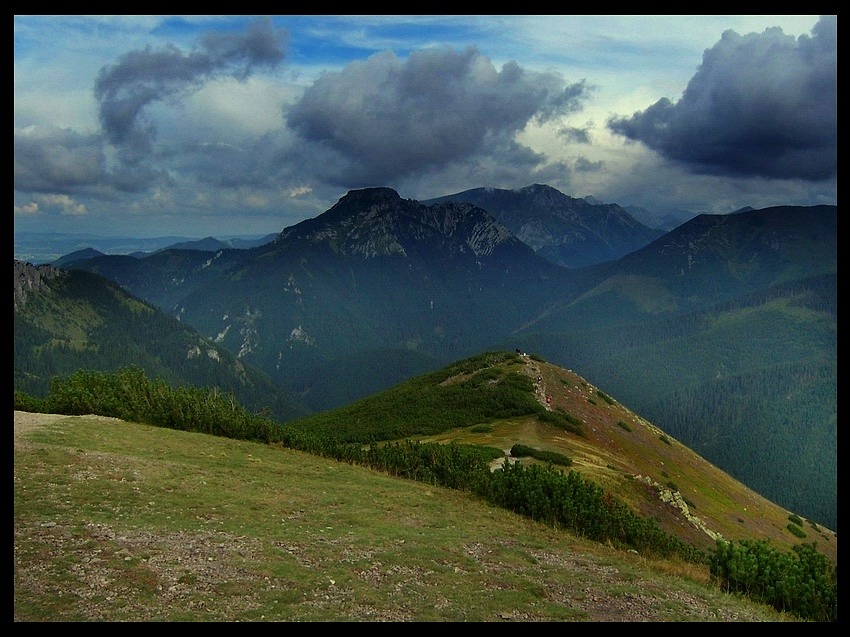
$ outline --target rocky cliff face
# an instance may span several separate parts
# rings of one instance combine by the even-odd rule
[[[62,270],[50,265],[44,265],[36,266],[24,261],[20,261],[16,259],[14,262],[14,308],[16,313],[22,308],[29,295],[37,291],[46,287],[50,281],[61,274]]]
[[[326,213],[314,219],[310,219],[284,230],[277,239],[278,243],[299,240],[328,243],[339,253],[353,255],[359,254],[366,258],[390,255],[407,255],[412,252],[448,255],[468,254],[478,257],[491,254],[499,246],[519,243],[507,228],[482,209],[468,203],[447,203],[428,206],[417,201],[401,198],[395,190],[388,188],[371,188],[350,192]]]

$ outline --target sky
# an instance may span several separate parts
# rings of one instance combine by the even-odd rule
[[[351,189],[391,186],[404,198],[423,200],[481,187],[514,189],[544,183],[570,196],[645,208],[653,212],[728,213],[746,206],[837,204],[837,16],[630,16],[414,15],[136,16],[15,15],[14,20],[14,230],[144,237],[175,235],[197,238],[266,235],[325,212]]]

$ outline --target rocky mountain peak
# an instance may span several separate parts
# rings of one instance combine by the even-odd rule
[[[518,192],[526,197],[530,197],[534,203],[551,205],[555,204],[562,205],[566,203],[573,204],[582,200],[575,199],[565,194],[550,186],[541,184],[534,184],[521,188]]]
[[[364,189],[352,190],[340,199],[337,205],[348,204],[362,205],[371,203],[376,204],[401,200],[401,198],[397,191],[388,187],[375,187]]]
[[[520,243],[506,227],[484,210],[470,203],[450,202],[428,205],[412,199],[404,199],[392,188],[369,188],[351,191],[325,213],[284,230],[277,242],[304,238],[314,243],[328,243],[335,251],[346,254],[358,254],[367,258],[383,255],[454,255],[466,253],[477,257],[489,254],[498,246],[507,242]]]
[[[507,227],[517,238],[554,263],[568,267],[582,267],[616,259],[647,244],[662,235],[663,231],[650,228],[638,222],[626,210],[615,204],[594,205],[584,200],[571,197],[548,185],[534,184],[518,189],[478,188],[429,200],[425,203],[454,201],[471,203],[482,208]]]

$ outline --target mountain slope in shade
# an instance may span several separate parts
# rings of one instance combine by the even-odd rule
[[[575,324],[591,322],[596,325],[635,324],[673,314],[691,312],[781,284],[837,272],[837,206],[794,207],[784,206],[742,212],[731,215],[700,215],[646,246],[615,261],[585,268],[588,278],[597,282],[579,297],[552,309],[528,330],[559,330]]]
[[[131,365],[139,367],[151,378],[160,378],[170,384],[217,388],[233,395],[246,408],[258,411],[266,409],[277,419],[283,421],[307,413],[307,409],[289,393],[273,384],[265,374],[245,364],[224,348],[198,335],[191,327],[165,315],[158,309],[134,297],[103,277],[83,271],[67,271],[48,265],[36,266],[15,260],[14,381],[15,390],[42,397],[46,395],[53,377],[70,375],[79,369],[109,372]]]
[[[312,409],[329,408],[329,394],[312,391],[325,385],[329,369],[341,374],[341,364],[373,350],[400,349],[416,353],[419,361],[433,360],[437,365],[484,348],[494,337],[514,331],[550,304],[553,288],[562,299],[579,276],[544,259],[483,210],[466,202],[429,205],[401,198],[392,188],[373,188],[351,192],[325,213],[284,230],[274,242],[249,250],[233,250],[210,253],[168,250],[137,261],[108,256],[75,263],[72,267],[98,273],[119,283],[136,296],[147,299],[262,369],[276,381],[302,394]],[[356,379],[359,371],[351,368],[346,377]]]
[[[683,298],[699,293],[699,303],[708,304],[730,296],[812,276],[835,272],[837,261],[837,206],[815,206],[809,207],[779,206],[759,210],[747,209],[728,215],[700,215],[645,247],[620,259],[615,266],[615,272],[655,277],[663,281],[672,292]]]
[[[491,188],[478,188],[425,201],[431,203],[454,201],[471,203],[486,210],[538,253],[557,264],[572,268],[583,267],[619,258],[646,245],[653,240],[663,235],[665,231],[649,227],[638,221],[625,209],[615,204],[592,204],[583,199],[572,198],[549,186],[536,184],[519,189],[511,190]]]
[[[837,518],[837,209],[833,206],[805,208],[784,207],[698,217],[644,248],[616,262],[595,267],[604,279],[577,299],[557,306],[502,344],[518,344],[551,360],[577,367],[587,377],[604,384],[619,398],[709,459],[787,507],[833,527]]]

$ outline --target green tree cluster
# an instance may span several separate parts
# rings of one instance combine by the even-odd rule
[[[568,466],[572,466],[572,460],[568,457],[557,452],[537,449],[529,446],[517,443],[512,446],[511,451],[511,456],[516,457],[531,457],[542,461],[551,463],[555,465]]]
[[[791,552],[781,552],[772,547],[766,541],[743,540],[736,543],[720,540],[709,560],[711,572],[719,585],[727,591],[739,592],[782,611],[791,612],[803,618],[815,621],[837,621],[837,569],[825,556],[818,552],[814,543],[796,545]]]

